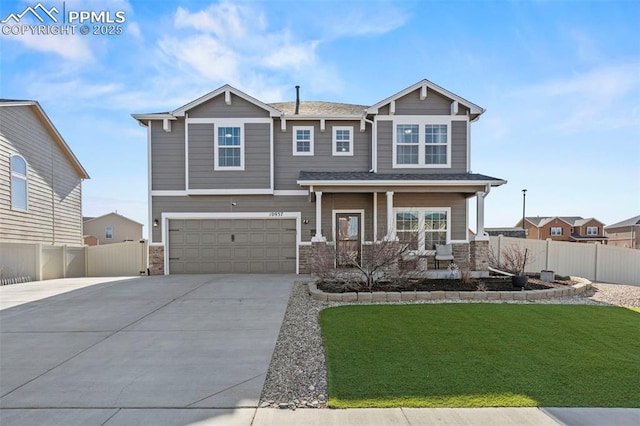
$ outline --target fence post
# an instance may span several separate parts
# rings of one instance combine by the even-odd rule
[[[35,280],[38,281],[42,280],[42,243],[38,243],[34,245],[35,271]]]
[[[599,271],[598,264],[598,257],[599,248],[600,244],[596,243],[595,246],[595,250],[594,269],[594,281],[596,282],[600,281],[598,279],[598,269]]]
[[[68,248],[66,244],[62,246],[62,278],[67,278],[68,259],[68,255],[67,250]]]
[[[549,238],[547,238],[546,241],[546,246],[545,251],[546,249],[545,258],[545,270],[550,270],[549,264],[550,252],[550,244],[552,240]]]
[[[497,260],[499,266],[501,263],[501,255],[502,243],[503,235],[501,234],[498,235],[497,252]]]

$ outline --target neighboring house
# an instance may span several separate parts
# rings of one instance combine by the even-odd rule
[[[85,244],[90,245],[100,245],[130,241],[138,241],[142,239],[143,231],[143,224],[140,223],[121,215],[115,212],[96,217],[87,217],[83,218],[83,229]]]
[[[608,238],[608,245],[631,248],[636,249],[640,249],[640,215],[605,227],[605,234]]]
[[[326,102],[301,102],[297,94],[296,101],[267,104],[227,84],[171,112],[133,115],[148,131],[150,234],[150,266],[152,273],[283,272],[308,273],[313,244],[347,244],[361,252],[380,240],[408,240],[411,233],[420,232],[413,251],[422,256],[433,256],[435,244],[452,243],[456,262],[463,268],[485,271],[489,237],[484,231],[484,200],[490,189],[507,181],[470,172],[470,126],[485,110],[425,79],[371,106]],[[468,238],[468,199],[477,197],[477,236]]]
[[[37,101],[0,100],[0,243],[41,243],[51,245],[74,245],[79,246],[83,244],[81,205],[81,192],[82,180],[89,176]]]
[[[518,238],[526,238],[526,233],[525,229],[521,228],[513,227],[502,227],[500,228],[485,228],[486,233],[490,236],[499,236],[501,235],[505,237]]]
[[[528,239],[544,240],[549,239],[557,241],[596,243],[605,243],[608,239],[604,234],[604,224],[593,217],[585,219],[578,216],[565,216],[543,217],[537,217],[526,217],[525,222],[526,234]],[[516,228],[522,228],[522,219],[516,224]]]

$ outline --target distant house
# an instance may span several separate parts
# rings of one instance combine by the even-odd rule
[[[87,173],[37,101],[24,101],[0,99],[0,243],[40,243],[52,245],[83,245],[81,205],[81,189],[82,181],[89,178]]]
[[[577,216],[564,216],[542,217],[525,217],[526,238],[531,239],[544,240],[549,239],[557,241],[597,243],[605,243],[608,239],[604,234],[604,224],[594,218],[584,218]],[[516,227],[522,228],[522,219],[516,225]]]
[[[86,245],[100,245],[130,241],[137,241],[142,239],[143,228],[143,224],[135,221],[117,213],[113,212],[97,217],[85,217],[83,220],[83,225],[84,241]]]
[[[526,233],[525,229],[516,227],[502,227],[498,228],[485,228],[486,233],[490,236],[496,236],[503,235],[504,237],[519,238],[526,238]]]
[[[631,248],[636,249],[640,249],[640,215],[605,227],[605,234],[608,238],[608,245]]]

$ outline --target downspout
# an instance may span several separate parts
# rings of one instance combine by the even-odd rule
[[[372,165],[371,170],[373,170],[373,173],[377,173],[377,126],[375,121],[367,119],[365,114],[362,119],[367,123],[370,123],[372,126]]]

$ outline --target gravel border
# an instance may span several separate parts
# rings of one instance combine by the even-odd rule
[[[294,409],[299,408],[323,408],[327,406],[328,391],[326,367],[320,327],[318,321],[319,312],[327,307],[352,304],[460,303],[506,303],[579,304],[609,306],[640,307],[640,286],[593,283],[592,288],[580,294],[552,299],[534,300],[486,300],[480,301],[470,300],[448,299],[390,302],[331,302],[314,300],[310,295],[307,281],[296,281],[293,287],[270,365],[267,374],[260,401],[260,408],[273,407]]]

